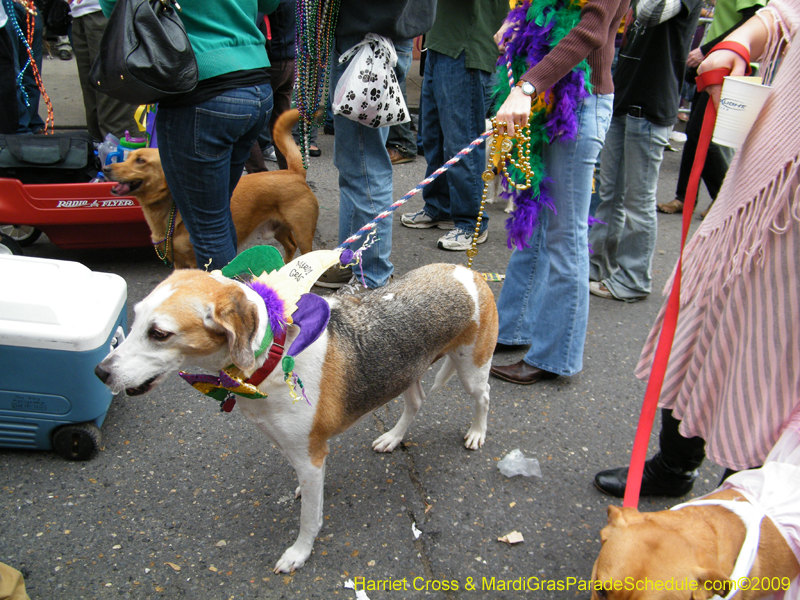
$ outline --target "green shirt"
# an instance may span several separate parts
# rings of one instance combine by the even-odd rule
[[[766,0],[718,0],[715,7],[713,19],[711,24],[705,34],[704,40],[713,40],[721,35],[730,29],[739,22],[743,18],[739,11],[755,6],[763,7],[766,4]]]
[[[494,72],[499,53],[499,49],[492,38],[502,24],[509,11],[509,0],[438,0],[436,18],[431,29],[426,35],[426,46],[430,49],[453,58],[458,58],[464,51],[466,67],[472,69],[478,69],[488,72]]]
[[[179,13],[197,59],[200,81],[235,71],[263,68],[270,66],[266,53],[264,37],[258,29],[256,24],[257,12],[272,13],[278,5],[279,0],[216,0],[212,2],[205,0],[180,0],[181,9]],[[101,8],[106,16],[110,15],[117,0],[100,0]]]

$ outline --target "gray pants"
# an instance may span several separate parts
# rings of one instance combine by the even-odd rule
[[[100,10],[73,19],[73,51],[76,59],[84,103],[88,131],[96,140],[102,140],[109,132],[121,139],[128,130],[133,137],[142,137],[134,118],[134,113],[137,107],[112,98],[94,89],[89,83],[89,71],[99,51],[102,35],[108,21]]]
[[[600,158],[601,162],[599,195],[601,202],[594,216],[603,223],[593,225],[588,241],[592,251],[590,258],[590,280],[602,282],[616,298],[632,302],[650,294],[652,282],[652,260],[655,249],[657,232],[656,195],[659,172],[664,149],[668,143],[670,127],[655,125],[646,119],[623,114],[613,117]]]

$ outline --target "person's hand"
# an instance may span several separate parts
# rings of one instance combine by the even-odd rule
[[[704,57],[702,50],[699,47],[692,50],[689,54],[687,58],[687,66],[691,68],[692,67],[697,67],[702,61]]]
[[[506,20],[495,34],[493,38],[498,47],[501,52],[505,52],[505,44],[503,40],[504,35],[510,27],[512,23],[510,21]]]
[[[514,87],[496,114],[496,121],[498,125],[498,134],[507,133],[508,136],[513,137],[516,135],[516,129],[525,127],[529,121],[532,102],[531,96],[525,95],[519,87]]]
[[[710,53],[700,64],[698,68],[698,75],[717,69],[723,69],[730,70],[729,76],[741,76],[745,74],[748,65],[740,55],[729,50],[718,50]],[[721,84],[707,86],[704,91],[708,92],[712,99],[716,109],[719,105],[721,88]]]

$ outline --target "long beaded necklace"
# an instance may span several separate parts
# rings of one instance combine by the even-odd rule
[[[295,69],[296,102],[300,117],[300,147],[304,168],[308,167],[309,136],[312,127],[322,125],[318,111],[326,106],[329,90],[330,68],[330,60],[339,8],[339,0],[297,0],[296,9],[296,64]]]
[[[542,151],[544,145],[575,139],[578,124],[575,108],[591,92],[590,71],[588,61],[584,60],[548,90],[543,90],[533,102],[529,126],[529,138],[515,148],[516,160],[511,162],[511,168],[504,169],[503,191],[501,197],[514,199],[515,208],[506,223],[510,247],[521,249],[528,247],[528,240],[538,224],[540,211],[545,207],[553,208],[554,202],[549,189],[549,181]],[[506,51],[498,61],[498,106],[505,100],[513,86],[514,78],[519,79],[529,68],[542,60],[580,21],[582,7],[586,4],[586,0],[525,0],[524,4],[510,11],[507,20],[512,23],[505,40]],[[510,185],[527,178],[527,169],[534,174],[528,186]],[[528,168],[520,171],[520,163],[528,163]]]
[[[12,24],[16,34],[23,43],[26,49],[28,60],[17,76],[17,85],[21,91],[25,105],[30,107],[30,101],[26,90],[23,84],[23,78],[27,68],[31,68],[36,83],[42,97],[45,101],[47,108],[47,116],[45,124],[45,134],[48,129],[53,133],[54,117],[52,103],[46,91],[36,62],[33,56],[33,51],[31,47],[34,37],[35,21],[38,15],[37,10],[32,0],[24,1],[20,4],[26,9],[26,24],[27,34],[22,29],[17,19],[13,0],[4,0],[4,7],[9,20]]]

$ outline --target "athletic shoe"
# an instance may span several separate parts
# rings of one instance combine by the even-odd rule
[[[471,248],[474,235],[474,231],[468,231],[456,228],[450,231],[438,240],[438,248],[451,251],[465,251]],[[477,240],[478,244],[484,243],[488,236],[488,229],[484,228]]]
[[[437,227],[441,229],[453,229],[454,225],[454,221],[438,221],[433,219],[425,213],[424,208],[414,213],[406,213],[402,215],[401,221],[402,225],[411,228],[416,228],[420,229]]]

